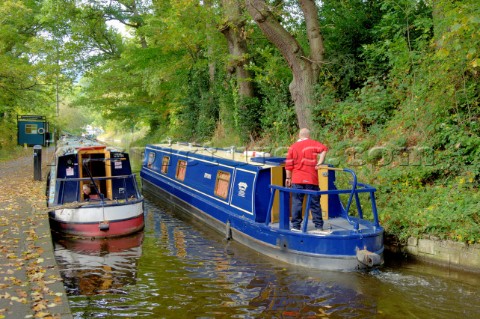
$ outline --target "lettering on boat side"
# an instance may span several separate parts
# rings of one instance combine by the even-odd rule
[[[248,184],[244,182],[240,182],[238,185],[239,189],[238,194],[239,197],[245,197],[245,192],[248,186]]]
[[[204,173],[204,178],[209,179],[213,178],[212,177],[211,174],[207,173]]]

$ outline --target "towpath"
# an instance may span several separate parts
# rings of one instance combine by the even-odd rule
[[[0,163],[0,318],[72,318],[62,280],[55,260],[47,213],[45,213],[45,182],[47,170],[47,166],[51,161],[53,154],[53,148],[42,148],[42,181],[34,181],[33,156],[33,149],[29,148],[21,158]]]

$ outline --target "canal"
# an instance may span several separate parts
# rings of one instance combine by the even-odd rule
[[[169,206],[147,198],[145,205],[146,227],[144,231],[134,236],[107,240],[81,240],[69,241],[55,238],[55,255],[65,284],[72,313],[74,318],[317,318],[480,318],[480,275],[453,271],[431,266],[397,261],[387,258],[385,266],[380,269],[366,272],[345,272],[321,271],[290,266],[263,256],[234,242],[228,242],[219,234],[201,225],[184,220]]]

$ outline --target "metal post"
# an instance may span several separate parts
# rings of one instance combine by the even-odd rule
[[[42,146],[40,145],[35,145],[33,148],[34,152],[33,157],[34,155],[34,180],[36,180],[41,181],[42,179],[41,164],[42,166]]]

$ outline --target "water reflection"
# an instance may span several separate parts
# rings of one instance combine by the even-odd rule
[[[147,223],[151,226],[144,244],[145,251],[158,251],[164,257],[160,260],[144,255],[140,268],[145,277],[140,279],[142,294],[146,303],[155,305],[149,314],[152,318],[161,313],[164,318],[192,317],[205,318],[228,318],[232,317],[249,318],[298,318],[318,317],[322,315],[355,313],[363,317],[372,316],[376,311],[376,304],[362,295],[362,287],[358,281],[361,277],[337,278],[339,272],[320,272],[292,267],[265,257],[234,243],[223,241],[220,236],[202,225],[196,225],[191,221],[184,223],[175,218],[175,212],[159,213],[158,207],[167,208],[156,202],[156,207],[150,207]],[[161,267],[164,271],[154,271],[155,267]],[[340,273],[342,277],[351,275]]]
[[[91,295],[115,293],[122,293],[122,288],[127,285],[135,284],[137,275],[137,264],[142,252],[143,231],[134,235],[126,237],[105,239],[79,239],[57,238],[54,241],[55,253],[57,263],[60,267],[64,284],[69,295],[83,295],[87,296]]]
[[[171,207],[147,200],[145,204],[146,218],[146,227],[144,232],[126,242],[107,240],[99,244],[92,242],[56,242],[57,263],[61,266],[71,308],[75,318],[107,318],[130,317],[155,318],[451,318],[461,316],[468,318],[478,317],[480,310],[476,299],[480,289],[473,276],[446,278],[431,273],[432,268],[422,269],[411,264],[384,268],[374,272],[353,272],[349,273],[321,271],[296,267],[270,259],[233,242],[226,242],[222,236],[191,220],[186,221]]]

